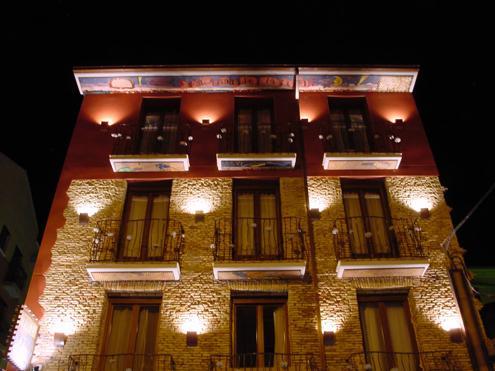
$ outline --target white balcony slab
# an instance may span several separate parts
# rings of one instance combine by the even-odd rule
[[[395,259],[359,259],[339,260],[337,265],[336,272],[338,278],[369,277],[396,277],[400,276],[405,277],[422,277],[428,269],[429,265],[428,259]]]
[[[393,170],[398,169],[402,158],[402,153],[347,153],[327,152],[324,153],[322,165],[325,170]]]
[[[250,262],[240,261],[218,262],[213,262],[213,272],[215,279],[224,280],[266,279],[277,279],[284,278],[288,279],[293,278],[301,278],[304,276],[306,268],[306,260],[292,260],[290,261],[276,261]]]
[[[296,159],[297,154],[292,152],[288,153],[216,153],[218,170],[259,170],[268,169],[272,170],[277,169],[291,169],[295,167]]]
[[[178,262],[154,263],[117,263],[109,262],[107,263],[91,263],[87,265],[86,269],[92,281],[177,281],[180,279],[180,268]]]
[[[142,154],[135,154],[131,155],[109,155],[111,165],[114,172],[151,172],[188,171],[190,166],[189,159],[187,154],[160,154],[156,155]]]

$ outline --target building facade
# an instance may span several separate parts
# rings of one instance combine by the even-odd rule
[[[26,304],[37,319],[38,330],[33,343],[32,365],[49,370],[214,370],[266,368],[304,370],[347,369],[483,369],[482,333],[471,334],[463,318],[467,315],[454,282],[452,256],[463,259],[455,238],[449,244],[449,254],[441,244],[453,229],[437,171],[412,94],[418,70],[414,68],[349,68],[273,66],[259,67],[166,67],[126,69],[76,69],[74,73],[83,100],[42,242]],[[473,326],[479,328],[479,318],[472,315]]]
[[[28,285],[34,265],[39,246],[37,241],[38,235],[38,227],[27,175],[24,169],[0,152],[0,176],[2,180],[0,184],[0,308],[0,347],[1,355],[5,354],[12,318],[15,314],[18,306],[23,303],[28,289]],[[6,363],[2,359],[0,367],[4,367]]]

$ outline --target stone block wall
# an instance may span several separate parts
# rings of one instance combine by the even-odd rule
[[[40,323],[40,335],[35,349],[34,364],[42,364],[45,370],[54,370],[63,367],[71,354],[101,354],[104,328],[108,306],[107,296],[113,294],[162,296],[162,302],[156,349],[156,353],[168,353],[173,355],[178,370],[208,370],[210,354],[229,354],[231,350],[231,291],[275,292],[288,296],[289,335],[290,351],[294,353],[314,353],[319,362],[319,349],[317,293],[309,279],[290,281],[258,280],[254,281],[215,281],[212,270],[213,256],[211,248],[215,219],[232,217],[232,179],[224,178],[206,179],[173,179],[170,203],[170,217],[182,223],[185,233],[185,245],[180,264],[181,278],[176,282],[112,282],[103,283],[91,282],[86,271],[96,221],[105,218],[120,219],[122,214],[127,184],[124,180],[80,180],[72,182],[67,192],[69,200],[64,213],[66,221],[64,226],[58,230],[57,240],[52,250],[52,264],[46,275],[46,287],[40,301],[45,313]],[[305,207],[304,182],[302,178],[284,178],[279,181],[283,216],[297,216],[303,218],[303,226],[307,225]],[[198,347],[186,347],[185,327],[191,320],[199,326]],[[89,227],[78,224],[78,211],[85,207],[94,211]],[[67,344],[62,348],[54,348],[52,335],[56,332],[68,333]],[[205,222],[195,222],[194,212],[196,208],[205,211]]]
[[[321,219],[314,222],[314,227],[318,288],[323,329],[336,331],[336,345],[324,347],[328,369],[345,369],[345,361],[353,352],[363,352],[363,340],[359,316],[357,291],[365,289],[388,290],[408,289],[408,301],[415,334],[419,351],[445,350],[453,352],[460,369],[471,369],[469,358],[465,344],[456,344],[451,342],[447,332],[440,327],[446,319],[461,320],[450,281],[446,255],[439,245],[452,229],[448,208],[444,201],[442,188],[437,177],[392,177],[385,180],[390,210],[393,218],[417,218],[418,214],[412,207],[415,199],[425,199],[431,210],[431,218],[420,220],[422,231],[426,238],[423,243],[431,265],[423,277],[346,278],[340,279],[336,277],[337,260],[332,235],[332,219],[345,217],[340,180],[334,177],[309,177],[308,184],[310,203],[322,209]],[[453,240],[453,247],[457,247],[457,242]]]

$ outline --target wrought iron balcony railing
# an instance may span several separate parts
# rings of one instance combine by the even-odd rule
[[[210,356],[210,371],[218,371],[234,369],[265,370],[279,370],[310,371],[314,371],[318,370],[316,359],[313,354],[309,353],[305,354],[289,353],[246,353],[248,354],[224,355],[214,355]]]
[[[338,152],[345,153],[360,152],[365,153],[369,152],[390,153],[394,153],[401,152],[401,146],[402,138],[396,133],[391,131],[387,134],[370,133],[370,129],[365,124],[357,125],[350,127],[343,125],[323,123],[320,130],[319,138],[322,142],[324,152]]]
[[[423,257],[425,256],[422,246],[422,232],[420,227],[417,222],[406,219],[389,219],[384,217],[366,216],[368,217],[361,216],[355,217],[335,219],[331,230],[335,251],[338,259],[367,258],[389,258],[412,257]]]
[[[122,221],[118,220],[105,219],[97,222],[97,224],[91,250],[90,262],[144,261],[179,261],[182,252],[184,240],[184,231],[180,222],[170,219],[146,219]]]
[[[93,371],[97,370],[102,371],[130,370],[137,371],[175,371],[175,363],[172,356],[167,354],[114,354],[110,355],[92,354],[69,355],[67,371]]]
[[[411,353],[409,352],[387,352],[371,351],[365,352],[355,353],[348,357],[346,361],[348,370],[361,371],[387,371],[391,370],[410,371],[457,370],[451,351],[435,351]]]
[[[287,123],[283,125],[259,125],[257,130],[254,131],[250,128],[246,128],[238,127],[236,132],[226,127],[222,127],[217,134],[218,144],[218,153],[280,153],[297,152],[299,138],[297,137],[298,129],[296,124]]]
[[[269,218],[248,218],[241,217],[232,219],[226,218],[215,220],[214,242],[212,246],[215,260],[219,261],[244,260],[279,260],[306,259],[306,253],[304,233],[301,224],[301,218],[295,217]]]
[[[120,124],[112,130],[111,135],[113,139],[113,155],[134,155],[157,154],[189,154],[193,138],[191,135],[189,126],[184,124],[142,125],[144,126]]]

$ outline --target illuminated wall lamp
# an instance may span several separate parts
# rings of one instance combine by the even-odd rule
[[[395,120],[395,124],[397,125],[401,125],[404,124],[404,120],[401,118],[396,118]]]
[[[208,125],[210,124],[210,120],[208,119],[202,119],[202,125]]]
[[[195,215],[195,221],[196,223],[200,222],[204,222],[205,218],[204,212],[201,210],[196,210]]]
[[[109,127],[109,122],[107,121],[101,121],[100,124],[100,131],[105,132],[107,132]]]
[[[334,331],[324,331],[323,334],[323,342],[325,346],[330,346],[335,345],[336,341],[336,335]]]
[[[198,336],[197,332],[193,331],[188,331],[186,335],[186,345],[191,347],[193,346],[197,346],[198,344]]]
[[[79,224],[82,225],[88,225],[89,221],[89,217],[88,213],[80,213],[79,216]]]
[[[430,217],[430,212],[429,208],[421,208],[420,211],[420,217],[424,219],[426,219]]]
[[[311,208],[309,211],[309,217],[313,220],[320,220],[321,216],[321,212],[320,212],[319,208]]]
[[[54,336],[54,345],[57,347],[64,347],[67,340],[67,335],[66,335],[63,333],[55,333]]]
[[[448,331],[451,342],[456,343],[462,343],[463,341],[464,336],[462,328],[453,328]]]
[[[309,123],[309,119],[307,118],[301,118],[300,121],[301,124],[306,125]]]

